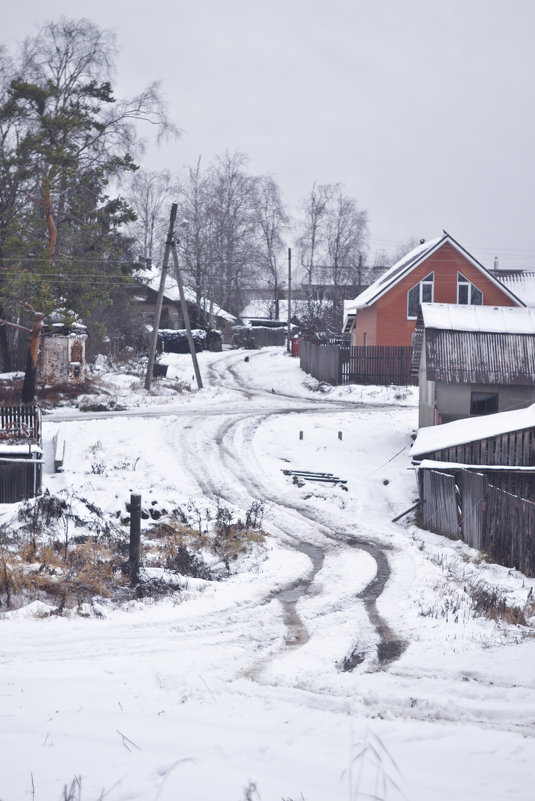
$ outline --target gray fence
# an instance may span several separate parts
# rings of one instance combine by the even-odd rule
[[[14,503],[41,494],[42,470],[42,465],[39,461],[27,458],[0,461],[0,503]]]
[[[410,385],[418,382],[411,374],[412,347],[375,346],[357,347],[346,344],[333,344],[310,342],[301,340],[300,367],[320,381],[324,381],[334,385],[347,384]]]
[[[420,468],[418,476],[422,506],[422,524],[424,528],[454,538],[461,538],[474,548],[486,551],[493,560],[508,567],[515,567],[528,576],[535,576],[535,503],[489,484],[487,477],[481,473],[464,470],[453,471],[449,473],[429,468]]]
[[[302,339],[300,353],[300,368],[320,381],[336,385],[344,383],[342,379],[342,366],[345,350],[334,344],[320,344],[303,340]]]

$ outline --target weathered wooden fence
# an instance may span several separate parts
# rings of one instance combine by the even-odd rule
[[[338,345],[330,344],[320,344],[303,340],[302,339],[300,353],[300,368],[317,379],[335,385],[342,384],[342,355],[344,352]]]
[[[40,425],[41,417],[39,408],[34,405],[12,405],[8,406],[0,406],[0,443],[5,443],[26,441],[30,441],[39,444],[41,437]]]
[[[417,376],[411,375],[412,357],[412,346],[351,346],[349,372],[352,383],[386,385],[391,384],[404,386],[417,384]]]
[[[355,347],[348,344],[333,344],[309,342],[303,340],[301,344],[300,367],[306,372],[318,379],[335,385],[344,384],[411,385],[417,383],[417,378],[411,375],[412,347],[377,346]]]
[[[493,560],[508,567],[515,567],[528,576],[535,576],[535,502],[510,493],[492,485],[483,473],[461,470],[448,473],[426,467],[419,470],[419,483],[422,506],[422,524],[424,528],[448,536],[462,539],[474,548],[486,551]]]
[[[41,491],[42,466],[41,459],[41,413],[38,406],[0,406],[0,503],[12,503],[38,495]]]

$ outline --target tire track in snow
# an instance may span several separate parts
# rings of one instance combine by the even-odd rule
[[[277,526],[286,537],[289,547],[306,554],[312,561],[312,570],[306,578],[270,594],[266,601],[276,598],[283,606],[283,618],[288,630],[286,647],[299,647],[309,640],[309,634],[297,611],[297,604],[300,598],[307,594],[316,575],[321,569],[327,547],[303,541],[293,532],[294,521],[307,526],[327,539],[366,551],[377,563],[377,575],[357,597],[362,600],[369,619],[378,637],[377,660],[381,668],[398,659],[406,645],[393,631],[378,612],[376,604],[390,576],[390,569],[385,547],[361,538],[344,535],[336,528],[319,520],[317,511],[312,512],[300,503],[293,504],[275,494],[259,477],[263,472],[249,446],[247,466],[239,454],[243,453],[244,441],[237,441],[245,432],[245,445],[250,445],[254,434],[261,424],[271,416],[281,414],[281,409],[259,415],[244,414],[219,424],[214,439],[216,453],[207,458],[203,455],[204,468],[191,464],[190,469],[194,474],[202,492],[223,497],[228,502],[246,507],[253,500],[268,502],[277,508]],[[365,660],[362,646],[358,643],[342,662],[340,669],[350,671]],[[225,467],[227,475],[231,477],[231,485],[223,485],[220,471],[217,483],[211,474],[215,463]],[[241,497],[237,498],[236,485]],[[191,445],[186,451],[192,453]]]

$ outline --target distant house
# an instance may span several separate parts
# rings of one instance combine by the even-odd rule
[[[535,309],[423,303],[421,309],[413,355],[414,362],[419,362],[419,427],[430,426],[473,416],[485,415],[530,406],[535,400]]]
[[[206,328],[210,322],[216,329],[220,331],[224,342],[230,343],[232,336],[232,327],[238,319],[215,304],[211,304],[205,299],[201,299],[201,310],[198,309],[195,298],[195,293],[186,286],[184,290],[190,323],[192,328]],[[168,277],[166,284],[161,311],[159,328],[164,329],[178,330],[185,328],[178,286],[175,279]],[[159,286],[159,278],[147,284],[140,284],[136,292],[136,299],[142,312],[144,322],[148,325],[153,325]]]
[[[421,244],[401,259],[364,291],[353,300],[345,303],[344,332],[351,332],[353,346],[411,346],[420,304],[425,303],[447,303],[464,305],[507,306],[524,306],[523,302],[492,273],[482,265],[448,234],[441,237]]]
[[[535,272],[522,270],[508,270],[501,269],[496,266],[493,270],[493,274],[500,282],[504,286],[517,297],[522,301],[524,305],[531,307],[535,307]]]

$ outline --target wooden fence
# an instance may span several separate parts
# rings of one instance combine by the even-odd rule
[[[461,470],[448,473],[425,467],[419,470],[419,483],[422,506],[422,524],[424,528],[448,536],[462,539],[474,548],[486,551],[493,560],[502,565],[516,568],[528,576],[535,576],[535,502],[510,493],[491,484],[483,473]]]
[[[346,344],[321,344],[302,340],[301,344],[300,367],[320,381],[324,381],[334,385],[345,384],[409,385],[417,383],[417,378],[411,375],[412,347],[375,346],[357,347]]]
[[[39,445],[41,439],[41,432],[40,428],[41,418],[39,407],[32,405],[24,405],[16,406],[0,406],[0,443],[19,443],[29,441]]]
[[[411,375],[412,357],[412,346],[351,346],[349,373],[351,377],[351,383],[386,385],[391,384],[403,386],[417,384],[418,380],[416,376]]]
[[[40,445],[41,441],[41,413],[38,406],[0,406],[0,503],[12,503],[38,495],[41,491],[42,465]]]
[[[303,340],[302,339],[300,351],[300,366],[302,370],[316,378],[317,380],[329,383],[333,385],[338,385],[344,383],[342,380],[342,356],[344,351],[338,345],[330,344],[320,344]]]

